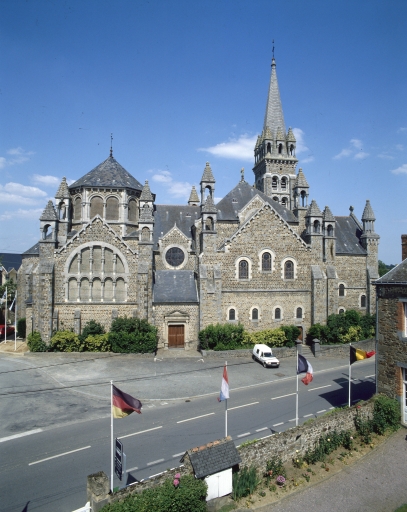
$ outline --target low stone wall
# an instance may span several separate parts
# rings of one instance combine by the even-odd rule
[[[313,421],[277,434],[268,437],[248,446],[240,446],[239,451],[242,461],[241,466],[246,466],[255,465],[259,470],[264,471],[266,467],[266,462],[273,456],[279,456],[283,462],[289,461],[299,454],[303,455],[307,449],[312,449],[320,436],[335,430],[339,432],[347,430],[355,431],[355,425],[354,421],[357,414],[364,418],[371,417],[373,410],[373,400],[353,407],[339,410],[317,418]]]
[[[349,344],[342,344],[338,345],[320,345],[320,357],[340,357],[349,358],[350,351]],[[371,340],[366,340],[352,343],[352,346],[364,350],[368,352],[374,350],[375,350],[375,339],[369,339]]]
[[[312,449],[320,436],[336,430],[337,432],[356,429],[354,422],[357,415],[366,418],[371,417],[373,412],[373,400],[345,409],[341,409],[317,418],[313,421],[277,434],[268,437],[246,446],[239,446],[239,453],[242,459],[241,467],[255,465],[261,473],[265,471],[267,461],[273,456],[278,456],[285,462],[289,461],[297,455],[303,455],[307,449]],[[174,479],[176,472],[182,476],[193,472],[187,456],[184,460],[185,465],[167,471],[153,478],[133,484],[111,496],[108,492],[109,484],[107,474],[101,472],[88,476],[87,487],[87,495],[92,507],[92,512],[99,512],[107,504],[122,500],[129,495],[142,492],[143,490],[161,485],[168,478]]]

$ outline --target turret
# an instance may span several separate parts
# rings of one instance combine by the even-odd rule
[[[323,215],[314,199],[310,205],[305,216],[306,229],[306,233],[305,238],[307,243],[311,245],[313,249],[315,249],[319,252],[322,260],[322,225]]]
[[[52,200],[49,200],[46,207],[43,212],[40,218],[40,223],[41,237],[40,242],[44,242],[51,243],[55,244],[57,240],[57,216]]]
[[[71,199],[67,183],[65,177],[63,177],[61,183],[55,196],[55,201],[58,220],[58,240],[59,244],[64,244],[67,240],[67,235],[70,230],[72,218],[71,219],[72,212],[71,203]]]
[[[192,186],[192,188],[188,202],[188,205],[193,206],[199,206],[199,199],[195,186]]]
[[[201,179],[200,185],[201,199],[201,210],[205,202],[205,191],[208,190],[213,202],[214,202],[215,180],[209,162],[207,162]]]
[[[148,181],[146,180],[142,190],[141,195],[139,201],[140,208],[139,219],[139,224],[140,242],[151,243],[153,242],[153,238],[154,218],[153,214],[154,206],[154,198],[151,192]]]
[[[336,224],[336,220],[328,206],[326,206],[323,212],[323,228],[324,242],[323,251],[324,261],[334,262],[336,251],[336,237],[335,232]]]

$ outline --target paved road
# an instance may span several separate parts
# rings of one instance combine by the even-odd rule
[[[407,429],[402,428],[383,444],[361,460],[321,483],[298,492],[271,506],[265,506],[257,508],[257,512],[302,512],[306,511],[321,512],[393,512],[399,507],[407,503],[407,488],[406,484],[407,464]]]
[[[110,397],[109,380],[113,379],[123,389],[144,401],[143,415],[115,422],[115,435],[122,436],[138,433],[123,439],[128,458],[128,468],[138,467],[129,473],[136,478],[144,478],[177,464],[181,453],[187,449],[224,435],[224,406],[216,401],[220,386],[223,361],[181,357],[168,360],[156,360],[134,356],[71,356],[54,354],[0,357],[0,494],[7,497],[2,500],[1,510],[17,512],[30,500],[28,510],[70,511],[84,503],[86,475],[102,469],[109,474]],[[295,360],[284,360],[279,369],[265,369],[247,357],[228,362],[231,397],[229,401],[229,432],[236,442],[268,434],[272,428],[278,432],[292,426],[295,407]],[[300,422],[310,415],[317,415],[347,401],[347,361],[331,359],[313,359],[315,378],[312,386],[300,390]],[[374,392],[372,361],[364,361],[353,368],[354,386],[354,398]],[[32,435],[20,436],[33,430]]]

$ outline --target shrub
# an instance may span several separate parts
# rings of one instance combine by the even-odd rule
[[[285,334],[286,340],[285,346],[293,347],[296,345],[296,341],[299,337],[301,333],[300,329],[297,326],[293,325],[289,325],[285,326],[286,325],[282,326],[281,327]]]
[[[26,318],[20,318],[17,322],[17,335],[22,338],[25,338],[26,336]]]
[[[94,320],[89,320],[91,321],[87,322],[82,331],[81,335],[79,335],[79,339],[83,342],[85,341],[88,336],[95,335],[101,335],[105,334],[105,330],[103,326],[99,323]]]
[[[251,333],[247,332],[244,332],[244,340],[247,345],[253,346],[256,344],[265,344],[271,347],[282,347],[286,342],[286,336],[284,332],[280,327],[276,329],[270,329]]]
[[[151,353],[155,351],[157,347],[157,328],[148,323],[147,320],[135,318],[119,317],[112,322],[111,329],[108,335],[108,341],[113,352],[122,353]]]
[[[333,431],[328,434],[322,435],[315,444],[313,449],[307,449],[303,457],[303,458],[307,464],[316,464],[317,462],[324,461],[327,456],[341,446],[345,447],[347,449],[351,449],[353,441],[349,431],[343,431],[341,432]]]
[[[48,348],[46,344],[42,339],[40,334],[38,331],[34,331],[28,335],[27,340],[27,345],[30,351],[33,352],[45,352],[49,349]]]
[[[277,456],[273,456],[270,460],[267,460],[266,465],[266,469],[265,476],[267,480],[267,485],[270,481],[270,479],[275,479],[278,475],[282,475],[287,478],[286,471],[281,458]]]
[[[235,501],[250,494],[252,494],[260,483],[260,480],[257,474],[257,470],[255,466],[251,466],[250,468],[244,467],[239,471],[233,474],[232,481],[232,497]]]
[[[380,435],[383,435],[387,429],[395,431],[399,428],[401,416],[399,403],[395,400],[385,395],[377,395],[374,400],[373,421],[373,430]]]
[[[206,350],[212,349],[215,350],[232,350],[245,347],[243,333],[244,335],[244,327],[240,324],[230,324],[222,324],[210,325],[199,332],[200,348]]]
[[[79,338],[76,334],[71,331],[57,331],[51,339],[50,348],[52,351],[69,352],[77,352],[81,351],[81,347]]]
[[[111,351],[111,346],[108,339],[109,335],[107,334],[99,334],[89,335],[84,341],[80,341],[80,351],[99,352],[107,352]]]
[[[310,344],[315,337],[323,343],[329,344],[342,343],[347,343],[372,338],[375,334],[375,315],[366,314],[362,315],[358,312],[354,310],[348,310],[344,312],[346,313],[329,315],[325,326],[320,324],[315,324],[308,330],[307,337],[307,343]]]
[[[206,503],[207,485],[204,481],[197,479],[191,474],[181,477],[179,486],[174,486],[171,479],[167,479],[164,484],[158,487],[147,489],[140,493],[129,496],[122,501],[107,505],[101,510],[104,512],[195,512],[206,512],[207,508]]]
[[[313,340],[314,339],[318,339],[321,343],[327,343],[328,331],[329,331],[328,326],[317,323],[312,326],[308,329],[306,340],[307,338],[307,344],[311,344]]]

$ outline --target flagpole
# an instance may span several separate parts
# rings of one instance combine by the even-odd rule
[[[15,320],[14,324],[15,332],[15,349],[14,349],[16,352],[17,344],[16,340],[17,336],[17,299],[17,291],[16,289],[14,301],[15,301]]]
[[[350,409],[351,405],[351,359],[350,355],[351,351],[351,344],[350,342],[349,361],[349,369],[348,374],[349,380],[348,399],[348,406]]]
[[[296,426],[298,426],[298,395],[299,391],[298,382],[298,346],[297,344],[296,351],[296,356],[297,354],[296,363],[296,404]]]
[[[110,381],[111,385],[111,406],[110,410],[111,420],[111,483],[110,488],[111,486],[111,491],[113,494],[113,482],[114,468],[113,455],[114,449],[113,428],[113,382],[112,380]]]
[[[227,410],[228,412],[227,405],[227,397],[225,400],[225,436],[226,438],[228,434],[227,433]],[[227,370],[227,361],[225,361],[225,366]]]
[[[6,288],[6,294],[5,311],[5,324],[4,339],[5,344],[7,340],[7,285]]]

